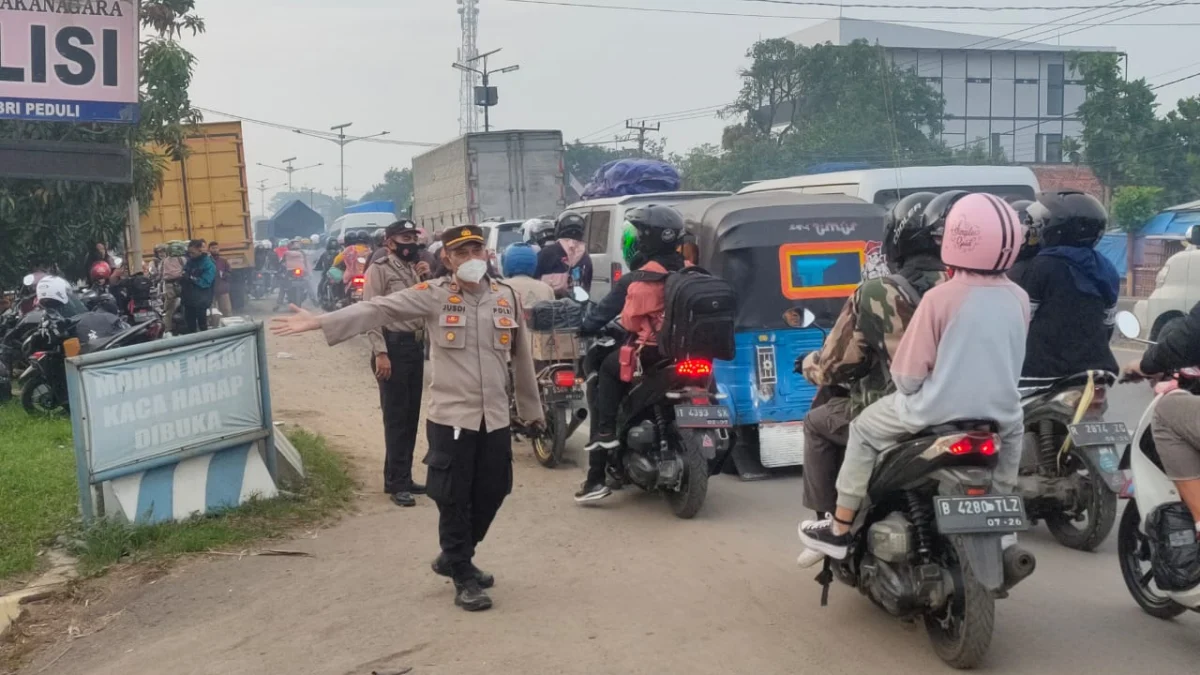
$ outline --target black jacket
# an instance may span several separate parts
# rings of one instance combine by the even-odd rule
[[[589,304],[582,322],[581,335],[594,335],[599,333],[612,321],[618,317],[623,309],[630,284],[645,277],[639,270],[624,275],[611,287],[610,292],[597,303]],[[684,268],[683,257],[675,254],[653,258],[669,271],[677,271]]]
[[[1040,255],[1028,261],[1013,280],[1028,293],[1032,315],[1021,382],[1022,388],[1036,389],[1046,386],[1056,380],[1089,370],[1120,371],[1109,344],[1113,333],[1116,303],[1100,296],[1083,292],[1078,288],[1069,263],[1058,257]]]
[[[1140,366],[1142,371],[1147,374],[1158,374],[1167,373],[1182,368],[1200,365],[1200,303],[1197,303],[1185,317],[1171,321],[1161,330],[1157,344],[1150,346],[1144,354]]]

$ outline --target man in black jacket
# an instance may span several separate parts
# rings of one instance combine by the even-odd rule
[[[1197,538],[1200,539],[1200,397],[1177,391],[1165,396],[1156,407],[1152,424],[1152,429],[1155,445],[1167,475],[1176,485],[1182,500],[1188,507],[1197,525]],[[1173,321],[1162,329],[1158,343],[1149,347],[1140,360],[1127,364],[1124,371],[1127,376],[1159,379],[1185,367],[1200,366],[1200,302],[1185,317]]]

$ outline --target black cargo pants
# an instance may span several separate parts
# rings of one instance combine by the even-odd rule
[[[811,409],[804,419],[804,432],[805,438],[803,476],[804,486],[803,502],[806,507],[816,511],[818,515],[835,512],[837,498],[836,482],[845,454],[851,420],[850,399],[846,397],[834,397],[818,407]]]
[[[424,346],[414,334],[383,331],[392,370],[391,376],[387,381],[378,381],[384,425],[386,451],[384,473],[384,490],[388,495],[412,490],[412,469],[414,450],[417,437],[423,388]],[[372,355],[371,366],[375,370],[375,359]]]
[[[490,432],[482,422],[478,430],[459,429],[427,421],[428,452],[424,461],[428,468],[427,477],[428,496],[439,506],[439,544],[456,580],[467,580],[476,547],[484,538],[506,496],[511,493],[513,481],[511,434],[509,427]]]

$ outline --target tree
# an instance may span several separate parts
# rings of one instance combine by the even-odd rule
[[[1129,266],[1126,276],[1127,294],[1133,295],[1133,282],[1132,265],[1134,250],[1134,243],[1136,235],[1147,222],[1157,214],[1162,205],[1163,189],[1158,187],[1132,186],[1123,186],[1115,189],[1111,202],[1111,212],[1112,220],[1118,229],[1127,234],[1127,259]]]
[[[1087,98],[1079,107],[1077,114],[1083,123],[1082,143],[1087,161],[1110,194],[1120,186],[1153,184],[1154,172],[1150,164],[1156,159],[1152,147],[1157,121],[1155,115],[1155,96],[1143,79],[1129,81],[1124,78],[1120,66],[1120,55],[1115,53],[1073,53],[1070,63],[1083,79]]]
[[[1083,159],[1082,148],[1078,140],[1072,137],[1063,137],[1061,143],[1062,154],[1067,158],[1069,162],[1076,166],[1080,165]]]
[[[411,204],[413,192],[413,181],[411,168],[397,169],[393,167],[385,173],[384,182],[377,184],[361,198],[361,202],[374,201],[393,201],[398,212],[406,212]]]
[[[160,182],[167,157],[183,157],[188,126],[202,119],[187,95],[196,59],[176,41],[186,31],[194,35],[204,32],[204,20],[194,13],[195,0],[142,0],[140,19],[144,36],[140,46],[141,121],[135,125],[0,121],[0,138],[11,140],[45,140],[129,145],[133,151],[133,184],[117,185],[67,181],[0,179],[0,287],[12,287],[32,266],[58,264],[67,275],[82,275],[82,260],[95,241],[120,242],[132,197],[147,209]]]

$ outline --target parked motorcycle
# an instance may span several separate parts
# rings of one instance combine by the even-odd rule
[[[68,408],[69,402],[66,380],[65,359],[84,353],[111,350],[151,341],[163,337],[164,327],[161,317],[129,327],[109,337],[89,340],[84,350],[77,332],[81,314],[68,318],[56,310],[47,310],[37,329],[26,338],[23,346],[29,365],[20,377],[22,405],[28,413],[36,415],[51,415]]]
[[[630,483],[648,492],[662,492],[676,517],[687,519],[694,517],[702,507],[706,496],[710,472],[709,462],[728,447],[732,415],[728,407],[720,403],[712,383],[712,361],[694,358],[683,361],[662,360],[635,374],[632,387],[620,404],[616,434],[621,446],[609,453],[608,472],[610,484],[619,488]],[[584,369],[588,382],[588,397],[593,418],[597,375],[605,356],[619,344],[612,336],[594,341],[584,357]]]
[[[1151,426],[1155,410],[1165,396],[1183,394],[1158,392],[1142,416],[1132,442],[1126,447],[1120,466],[1130,472],[1130,484],[1122,494],[1128,501],[1118,527],[1118,556],[1123,579],[1134,600],[1147,614],[1162,619],[1170,619],[1188,610],[1200,611],[1200,570],[1181,569],[1177,563],[1179,558],[1189,559],[1194,568],[1200,547],[1195,538],[1194,525],[1174,483],[1165,474],[1153,436]],[[1191,395],[1200,395],[1200,368],[1185,368],[1171,376],[1176,386]],[[1121,312],[1117,318],[1118,329],[1128,338],[1136,340],[1142,329],[1138,321],[1130,312]]]
[[[1044,391],[1023,399],[1025,438],[1018,489],[1032,523],[1044,520],[1051,533],[1060,544],[1075,550],[1093,551],[1105,540],[1116,522],[1117,496],[1124,484],[1124,477],[1119,468],[1119,448],[1129,440],[1125,423],[1104,421],[1107,404],[1107,392],[1117,377],[1109,372],[1091,371],[1062,379]]]
[[[581,372],[581,348],[577,329],[537,331],[531,327],[534,359],[545,427],[537,432],[528,432],[537,462],[547,468],[556,468],[565,456],[567,441],[589,416],[584,397],[584,379]],[[587,292],[576,286],[573,290],[573,301],[585,306],[589,299]],[[555,302],[570,302],[568,299]]]

